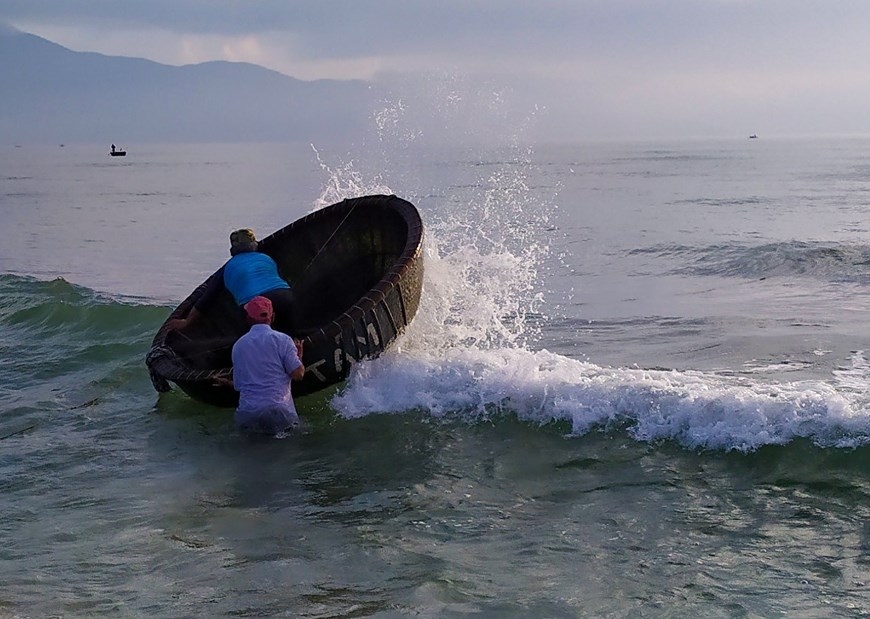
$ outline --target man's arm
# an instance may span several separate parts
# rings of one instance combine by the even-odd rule
[[[296,348],[296,358],[299,362],[299,366],[295,369],[288,372],[290,375],[290,380],[302,380],[302,377],[305,376],[305,367],[302,363],[302,340],[293,339],[293,344]],[[291,357],[293,355],[287,355]]]
[[[224,286],[223,279],[223,266],[212,278],[207,281],[206,287],[202,294],[185,318],[178,318],[170,320],[167,324],[170,330],[184,330],[200,318],[203,311],[213,303],[215,298]]]
[[[218,376],[213,379],[215,386],[224,386],[234,388],[234,384],[233,379],[231,375],[227,377]]]
[[[167,324],[170,330],[184,330],[191,324],[197,321],[201,315],[201,312],[194,305],[185,318],[177,318],[169,320]]]

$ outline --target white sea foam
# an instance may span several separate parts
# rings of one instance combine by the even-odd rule
[[[400,347],[377,359],[356,366],[347,388],[335,398],[334,405],[347,418],[376,413],[418,411],[437,417],[460,417],[469,421],[488,420],[507,413],[534,424],[568,422],[572,436],[600,429],[622,428],[641,441],[673,440],[692,448],[750,451],[769,444],[784,444],[803,436],[822,446],[853,447],[870,443],[870,421],[867,397],[840,391],[825,382],[766,384],[701,373],[600,367],[542,350],[534,351],[518,348],[424,350]]]
[[[356,365],[345,388],[332,401],[336,410],[348,419],[373,414],[417,412],[437,418],[475,422],[511,415],[534,425],[563,424],[571,437],[598,430],[621,429],[641,441],[673,440],[689,448],[748,451],[770,444],[784,444],[803,436],[822,446],[853,447],[870,443],[870,399],[865,394],[870,386],[870,367],[860,353],[831,381],[772,383],[756,379],[690,371],[668,371],[605,367],[537,349],[529,315],[540,313],[541,298],[537,269],[548,258],[549,247],[541,242],[556,200],[532,193],[525,181],[524,163],[532,154],[518,152],[500,165],[480,165],[486,171],[470,194],[447,196],[456,206],[441,220],[426,212],[425,276],[421,308],[409,329],[384,356]],[[366,180],[350,165],[322,166],[331,174],[319,204],[366,193],[390,191],[382,178]]]
[[[463,419],[472,423],[508,414],[533,424],[565,423],[571,436],[597,430],[622,428],[641,441],[673,440],[689,448],[750,451],[769,444],[784,444],[803,436],[822,446],[851,447],[870,443],[870,404],[864,394],[870,383],[870,371],[861,354],[853,358],[853,367],[842,371],[835,385],[819,381],[776,384],[706,373],[604,367],[533,348],[525,315],[536,309],[534,252],[518,256],[493,239],[493,231],[455,220],[430,223],[427,232],[424,292],[419,314],[395,347],[380,358],[356,365],[346,387],[333,399],[333,406],[346,417],[415,411],[438,418]]]

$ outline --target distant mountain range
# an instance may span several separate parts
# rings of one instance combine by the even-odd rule
[[[138,142],[305,141],[349,140],[362,135],[371,126],[371,115],[377,95],[373,84],[361,81],[302,81],[252,64],[221,61],[175,67],[141,59],[72,51],[48,40],[7,27],[0,27],[0,144],[25,143],[112,143],[128,145]]]

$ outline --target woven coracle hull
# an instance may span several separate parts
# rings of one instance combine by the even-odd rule
[[[260,241],[259,250],[276,260],[281,276],[291,283],[297,307],[297,335],[303,339],[305,378],[293,384],[294,397],[310,394],[345,380],[353,363],[378,356],[389,347],[414,317],[419,306],[423,277],[423,227],[419,213],[411,203],[395,196],[376,195],[344,200],[303,217]],[[169,330],[165,322],[155,335],[146,363],[157,391],[169,391],[171,381],[194,399],[217,406],[235,407],[239,396],[232,388],[216,385],[216,378],[230,376],[232,344],[248,330],[247,320],[226,289],[212,306],[203,311],[201,318],[183,332]],[[206,288],[207,279],[171,313],[167,320],[186,316]]]

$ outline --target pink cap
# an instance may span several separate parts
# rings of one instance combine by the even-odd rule
[[[261,296],[256,296],[243,306],[248,316],[253,322],[260,323],[267,323],[271,322],[273,315],[273,307],[271,302],[268,298]]]

